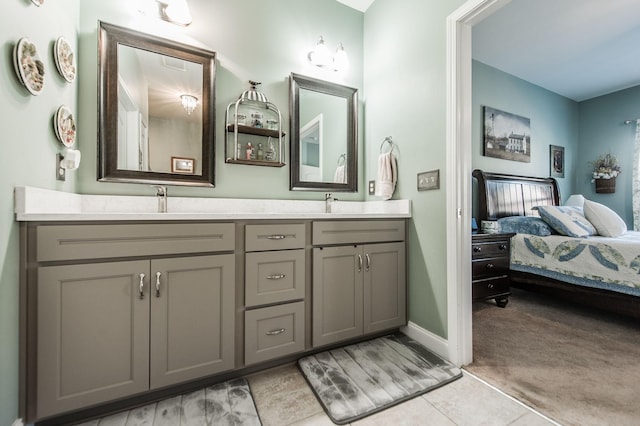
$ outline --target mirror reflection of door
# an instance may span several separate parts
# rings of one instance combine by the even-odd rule
[[[315,182],[334,183],[337,175],[346,176],[346,170],[337,173],[341,163],[345,167],[340,158],[347,152],[348,126],[348,99],[312,90],[300,89],[299,93],[300,147],[300,182]],[[318,127],[318,144],[315,148],[309,138],[315,137],[313,127]],[[317,150],[318,157],[312,165],[311,162],[314,150]],[[342,179],[338,183],[344,183]]]
[[[118,150],[117,159],[118,169],[172,173],[171,157],[190,158],[194,159],[194,175],[202,175],[202,109],[200,103],[202,99],[203,66],[199,64],[124,45],[118,45],[119,72],[118,105]],[[192,95],[198,100],[194,109],[190,110],[182,104],[181,95]]]
[[[301,143],[300,150],[300,180],[307,182],[322,182],[323,172],[322,164],[323,154],[323,114],[321,113],[300,128],[300,139]]]

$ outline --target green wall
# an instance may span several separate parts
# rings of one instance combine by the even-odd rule
[[[332,0],[289,0],[267,1],[243,0],[189,0],[195,22],[186,29],[156,20],[150,22],[136,12],[134,0],[54,0],[37,7],[28,0],[12,0],[5,3],[0,23],[3,59],[0,77],[0,111],[4,118],[3,153],[0,157],[0,233],[0,415],[0,426],[9,426],[18,416],[18,315],[19,265],[18,228],[13,211],[13,191],[15,186],[25,185],[71,192],[103,194],[154,194],[148,185],[97,183],[97,24],[100,20],[208,48],[218,53],[216,89],[216,189],[169,187],[169,196],[306,199],[323,199],[322,193],[289,190],[289,167],[276,168],[230,165],[224,164],[223,127],[225,106],[248,88],[248,79],[264,82],[261,88],[270,100],[280,107],[288,130],[289,74],[293,72],[363,89],[363,14]],[[53,115],[62,102],[70,107],[78,123],[78,148],[83,152],[80,170],[68,173],[66,182],[55,181],[55,155],[64,147],[56,140],[52,126]],[[38,97],[31,96],[18,82],[13,69],[12,49],[20,37],[28,37],[36,43],[46,68],[45,88]],[[350,69],[341,75],[308,65],[306,55],[321,34],[332,49],[342,42],[349,56]],[[53,43],[58,36],[66,37],[77,52],[78,76],[73,84],[66,83],[56,72],[52,52]],[[340,199],[360,200],[364,198],[364,161],[359,162],[359,193],[341,194]],[[359,145],[362,157],[364,136],[361,130]],[[288,159],[289,148],[287,138],[285,150]]]
[[[564,97],[477,61],[473,61],[472,90],[473,101],[472,136],[472,167],[487,171],[528,176],[550,176],[550,144],[565,147],[565,178],[557,178],[561,196],[565,201],[574,191],[574,176],[576,172],[576,157],[582,149],[578,149],[579,139],[580,108],[577,102]],[[531,125],[531,163],[524,163],[483,156],[483,105],[529,118]],[[477,211],[477,203],[474,201],[474,215]]]
[[[393,198],[412,199],[413,213],[408,238],[408,276],[409,320],[446,339],[447,332],[446,231],[445,223],[446,111],[446,17],[465,1],[461,0],[438,1],[434,0],[376,0],[365,14],[365,135],[366,181],[375,179],[377,160],[381,142],[390,135],[398,146],[399,181]],[[417,173],[440,168],[440,190],[417,192]]]
[[[280,108],[283,118],[283,127],[289,134],[289,75],[293,72],[334,82],[363,90],[363,36],[364,14],[332,0],[290,0],[268,1],[242,0],[190,0],[189,4],[194,20],[186,29],[157,20],[150,23],[139,14],[130,0],[82,1],[80,21],[81,68],[87,77],[80,82],[79,103],[82,111],[80,137],[84,141],[83,154],[92,159],[96,157],[97,117],[96,113],[97,91],[96,29],[98,20],[162,36],[209,49],[218,54],[215,88],[216,108],[215,188],[169,187],[169,196],[297,199],[324,199],[319,192],[289,191],[289,167],[277,168],[224,164],[224,116],[227,105],[236,101],[242,92],[249,88],[248,79],[263,82],[259,89]],[[153,195],[155,190],[146,185],[96,182],[96,162],[87,160],[80,167],[80,192],[99,194],[134,194]],[[342,74],[321,69],[309,64],[306,55],[315,45],[321,34],[331,51],[342,42],[349,57],[349,70]],[[341,194],[340,200],[361,200],[365,196],[362,181],[364,163],[359,161],[359,192],[355,194]],[[289,149],[287,138],[284,152],[288,161]],[[361,130],[359,147],[362,153],[363,134]]]
[[[0,78],[0,112],[3,118],[2,154],[0,160],[0,273],[0,426],[10,425],[18,416],[18,282],[19,278],[18,225],[14,220],[13,190],[15,185],[27,185],[75,192],[77,185],[76,177],[70,172],[66,182],[55,181],[56,166],[54,156],[64,148],[56,139],[52,124],[53,115],[61,104],[66,104],[73,112],[77,106],[76,100],[77,84],[67,84],[56,70],[52,52],[54,41],[63,35],[75,49],[79,0],[64,0],[50,1],[38,8],[27,0],[3,2],[3,12],[0,21],[0,38],[2,42],[2,56]],[[13,47],[21,37],[26,37],[36,44],[40,58],[45,66],[45,84],[42,92],[37,96],[30,95],[18,81],[13,68]]]
[[[632,186],[632,165],[634,152],[635,124],[625,125],[624,120],[634,120],[640,117],[640,85],[632,88],[591,99],[580,103],[580,149],[577,156],[575,182],[576,192],[582,194],[587,198],[606,205],[618,213],[625,221],[629,229],[633,229]],[[592,167],[590,163],[599,156],[608,153],[614,154],[620,162],[622,172],[616,180],[616,192],[611,194],[595,194],[595,187],[591,180]]]

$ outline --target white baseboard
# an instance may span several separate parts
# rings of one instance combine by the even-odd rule
[[[449,361],[449,345],[447,340],[423,328],[412,322],[408,322],[407,326],[401,328],[400,331],[421,344],[444,359]]]
[[[19,418],[17,419],[13,422],[11,426],[24,426],[24,424],[21,418]]]

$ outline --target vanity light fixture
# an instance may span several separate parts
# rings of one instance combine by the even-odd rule
[[[198,100],[195,96],[186,94],[184,94],[180,96],[182,105],[183,107],[186,111],[189,116],[195,109],[197,105]]]
[[[188,26],[192,21],[192,16],[186,0],[144,0],[139,7],[140,12],[149,16],[156,16],[168,22],[183,26]]]
[[[331,69],[334,71],[344,71],[348,66],[348,59],[342,43],[340,43],[333,58],[328,49],[322,36],[320,36],[318,42],[313,50],[309,52],[307,56],[309,61],[314,65],[323,68]]]

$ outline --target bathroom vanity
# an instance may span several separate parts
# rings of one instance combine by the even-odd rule
[[[168,213],[155,213],[153,197],[88,196],[29,188],[16,188],[16,216],[20,224],[22,274],[21,279],[21,350],[22,416],[29,422],[106,412],[135,401],[139,403],[297,359],[303,355],[398,328],[406,324],[406,223],[410,215],[410,203],[404,200],[385,202],[337,202],[327,214],[323,201],[169,199]]]

